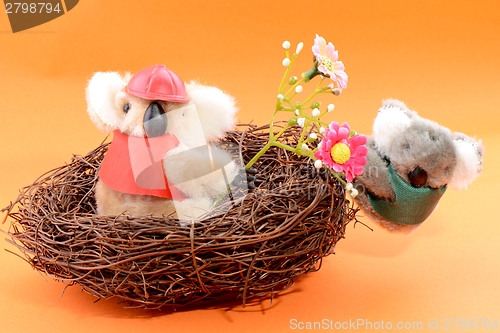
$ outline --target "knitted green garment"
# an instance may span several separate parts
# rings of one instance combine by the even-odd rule
[[[395,171],[391,164],[389,164],[388,173],[390,181],[396,195],[396,200],[392,203],[388,201],[379,199],[372,198],[368,193],[367,196],[373,208],[380,216],[389,221],[400,224],[409,225],[415,225],[423,222],[432,212],[438,203],[441,197],[446,190],[446,185],[438,189],[434,189],[429,187],[424,187],[416,188],[405,182]]]

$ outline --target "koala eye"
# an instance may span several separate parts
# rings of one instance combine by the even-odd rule
[[[123,107],[123,111],[124,113],[128,113],[128,112],[130,109],[131,108],[130,103],[126,103]]]

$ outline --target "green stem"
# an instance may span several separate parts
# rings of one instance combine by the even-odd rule
[[[294,148],[285,144],[279,142],[275,142],[273,145],[279,148],[280,148],[296,153],[296,148]]]
[[[319,88],[321,85],[324,79],[325,78],[321,78],[321,79],[317,86],[315,90],[302,104],[304,105],[314,98],[318,93],[322,92]]]
[[[254,163],[271,147],[273,143],[270,141],[251,159],[245,166],[246,170],[247,169],[251,168]]]
[[[339,174],[335,172],[332,171],[334,170],[329,169],[331,174],[345,187],[347,184],[347,182],[343,180]]]
[[[297,147],[301,147],[301,146],[304,141],[304,137],[306,132],[309,127],[310,123],[310,121],[306,121],[302,130],[299,141],[297,145]]]
[[[287,92],[286,92],[284,96],[287,96],[292,90],[296,88],[296,86],[297,86],[304,81],[302,77],[300,80],[295,83],[295,84],[291,86]],[[293,98],[292,96],[290,99]]]
[[[274,132],[273,130],[275,118],[276,114],[277,114],[281,107],[281,102],[278,98],[276,105],[275,110],[273,113],[270,124],[269,131],[269,139],[270,141],[274,140]]]
[[[282,93],[282,92],[285,87],[286,86],[285,81],[288,76],[288,74],[294,62],[297,57],[297,53],[296,55],[295,52],[290,60],[290,64],[287,67],[283,76],[280,84],[278,93]],[[288,58],[288,49],[286,54],[287,56]]]
[[[282,130],[275,135],[270,128],[270,136],[272,135],[269,140],[269,141],[253,158],[246,164],[245,168],[247,169],[251,167],[271,146],[275,146],[283,148],[289,150],[294,151],[294,148],[291,147],[278,142],[277,141],[277,140],[286,130],[289,126],[287,124]],[[289,148],[284,148],[284,147],[288,147]]]

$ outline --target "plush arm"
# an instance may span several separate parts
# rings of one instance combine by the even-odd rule
[[[238,173],[238,169],[230,154],[212,145],[208,145],[191,148],[181,144],[179,147],[168,152],[164,160],[164,165],[165,173],[170,182],[189,197],[193,198],[200,197],[215,197],[225,192],[227,188],[232,182]],[[222,170],[224,170],[225,176],[223,175]]]
[[[396,200],[394,191],[389,180],[387,161],[382,158],[377,151],[372,137],[368,137],[367,146],[368,150],[367,159],[367,164],[365,165],[363,174],[357,177],[355,181],[355,185],[358,190],[366,192],[380,199],[388,200],[392,202]]]

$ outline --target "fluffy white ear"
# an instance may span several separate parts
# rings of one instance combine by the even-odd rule
[[[186,89],[190,97],[192,103],[196,106],[206,140],[209,141],[224,137],[226,132],[233,129],[236,123],[235,114],[237,111],[234,98],[215,87],[207,86],[194,82],[190,82],[186,85]]]
[[[120,114],[116,109],[115,97],[118,93],[123,92],[127,84],[127,79],[121,77],[117,72],[96,72],[90,80],[86,89],[87,111],[91,119],[97,128],[105,132],[110,132],[118,128],[121,120],[119,116]]]
[[[410,111],[403,102],[396,100],[385,100],[382,107],[379,110],[373,125],[373,135],[376,147],[382,155],[388,155],[391,143],[395,137],[402,135],[411,124]]]
[[[476,141],[462,133],[455,133],[454,143],[457,157],[457,163],[450,181],[449,184],[459,190],[467,188],[470,183],[478,176],[482,169],[483,158],[484,152],[484,148],[481,141]]]

